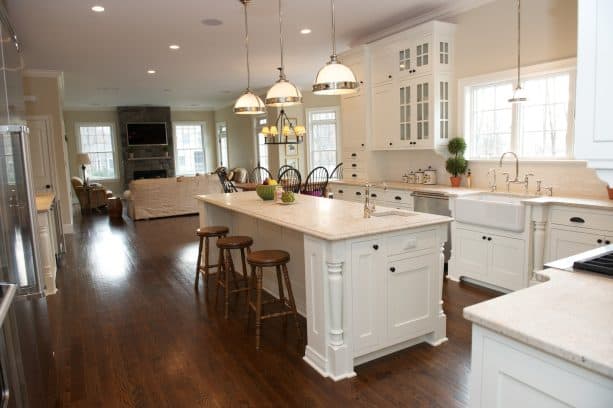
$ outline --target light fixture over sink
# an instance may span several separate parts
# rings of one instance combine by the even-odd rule
[[[247,87],[244,93],[236,101],[233,109],[235,114],[242,115],[257,115],[266,113],[265,106],[261,98],[253,93],[250,88],[250,74],[249,51],[248,19],[247,12],[247,6],[250,0],[239,0],[243,5],[244,12],[245,34],[246,65],[247,71]]]
[[[331,0],[331,10],[332,24],[331,29],[332,51],[330,58],[326,65],[319,70],[312,88],[314,94],[321,95],[339,95],[352,93],[356,92],[359,85],[351,69],[340,62],[336,54],[335,33],[335,13],[334,0]]]
[[[521,0],[517,0],[517,80],[516,87],[511,98],[508,101],[511,103],[521,103],[527,101],[525,90],[521,86],[521,18],[520,20],[521,12]]]
[[[282,13],[281,0],[278,1],[279,15],[279,29],[280,51],[280,57],[279,78],[275,84],[268,90],[266,97],[266,106],[290,106],[302,103],[302,95],[299,89],[295,85],[288,81],[287,81],[284,70],[283,47]]]

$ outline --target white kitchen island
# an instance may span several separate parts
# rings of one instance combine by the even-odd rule
[[[442,309],[443,245],[447,238],[447,225],[452,218],[423,213],[393,214],[379,217],[363,218],[363,205],[356,203],[299,195],[295,205],[282,205],[259,199],[255,192],[197,196],[201,226],[227,225],[232,235],[248,235],[254,238],[254,249],[282,249],[290,252],[289,272],[298,310],[307,319],[307,342],[304,360],[322,375],[337,380],[355,376],[354,366],[424,341],[434,346],[446,341],[446,317]],[[264,289],[277,296],[276,282],[271,274],[265,274]],[[376,212],[384,215],[387,209],[380,207]]]

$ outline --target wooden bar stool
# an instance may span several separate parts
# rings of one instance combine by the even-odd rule
[[[247,261],[251,267],[251,278],[248,287],[247,297],[248,307],[248,313],[247,326],[249,326],[250,312],[252,309],[255,313],[256,325],[256,350],[260,350],[260,340],[261,322],[265,319],[277,317],[284,317],[288,315],[293,315],[299,338],[302,341],[302,333],[300,329],[295,302],[287,268],[287,264],[290,260],[290,256],[288,252],[280,250],[262,250],[251,252],[247,257]],[[262,291],[263,269],[267,267],[275,267],[276,271],[279,293],[279,298],[266,302],[262,302]],[[262,304],[279,303],[283,305],[287,310],[262,315]],[[254,304],[251,300],[251,292],[255,282],[256,299]],[[284,294],[282,276],[285,282],[285,286],[287,290],[287,298]]]
[[[204,227],[196,229],[196,234],[199,238],[199,246],[197,262],[195,285],[195,289],[198,290],[199,278],[201,273],[203,273],[204,285],[205,293],[208,293],[208,287],[209,269],[218,267],[218,272],[220,263],[214,264],[209,264],[209,238],[218,238],[225,237],[229,231],[228,227],[222,226],[211,226],[209,227]],[[203,246],[204,243],[205,257],[205,261],[204,265],[201,265]]]
[[[224,317],[228,320],[229,298],[231,293],[248,292],[248,274],[245,259],[245,249],[250,255],[250,248],[253,243],[253,238],[246,236],[229,236],[218,239],[216,244],[219,249],[219,256],[220,272],[217,277],[216,286],[216,296],[215,301],[216,305],[220,286],[224,288],[225,301],[224,312]],[[242,265],[242,279],[245,284],[243,288],[239,288],[236,272],[231,254],[231,250],[240,250]],[[230,291],[230,275],[232,275],[234,289]]]

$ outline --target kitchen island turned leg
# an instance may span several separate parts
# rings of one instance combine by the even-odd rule
[[[348,342],[348,326],[351,297],[347,295],[349,288],[349,282],[344,272],[346,241],[336,241],[332,242],[305,235],[304,241],[305,251],[305,264],[307,295],[307,346],[305,352],[304,360],[324,376],[329,377],[336,381],[352,377],[356,375],[353,369],[353,359]]]

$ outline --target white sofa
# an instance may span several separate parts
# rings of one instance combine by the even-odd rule
[[[200,194],[210,194],[223,192],[219,179],[216,174],[208,175],[188,176],[171,178],[142,179],[130,181],[129,190],[123,194],[128,204],[128,215],[134,220],[138,220],[161,217],[165,217],[198,213],[197,202],[193,196]]]

